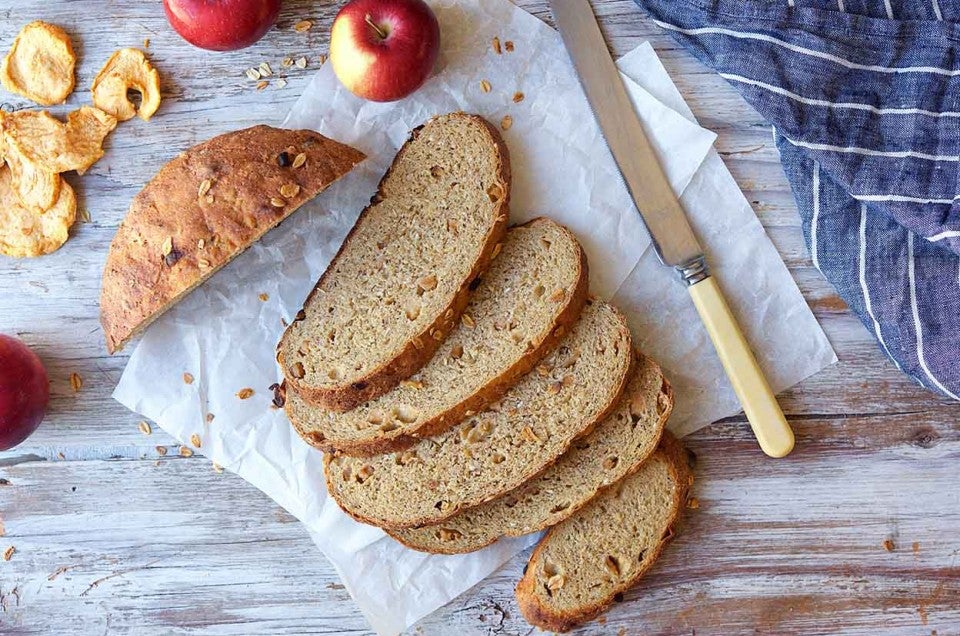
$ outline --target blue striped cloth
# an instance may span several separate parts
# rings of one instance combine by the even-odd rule
[[[701,60],[730,82],[772,124],[785,171],[794,191],[813,262],[857,314],[895,365],[922,385],[958,400],[960,393],[960,203],[958,173],[960,166],[960,0],[635,0],[665,29]]]

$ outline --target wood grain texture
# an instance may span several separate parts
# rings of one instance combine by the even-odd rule
[[[366,623],[300,524],[236,476],[214,473],[204,458],[158,457],[155,446],[174,444],[162,431],[146,437],[136,429],[139,419],[109,398],[127,358],[106,356],[97,319],[99,279],[107,247],[135,192],[174,153],[218,133],[259,123],[278,125],[305,85],[327,46],[326,32],[339,3],[287,0],[277,29],[251,50],[226,54],[207,53],[184,46],[166,24],[159,2],[79,0],[0,1],[0,47],[5,50],[22,24],[41,17],[71,32],[80,57],[77,91],[60,113],[90,102],[89,87],[96,72],[114,49],[152,41],[148,52],[163,76],[164,103],[152,122],[127,121],[108,139],[106,156],[83,178],[70,178],[91,218],[59,252],[39,260],[0,259],[0,332],[18,334],[43,357],[52,379],[52,409],[45,424],[26,444],[0,458],[0,551],[13,544],[17,550],[9,562],[0,562],[0,634],[304,633],[369,634]],[[886,361],[868,333],[811,264],[768,126],[724,83],[680,49],[627,0],[593,0],[612,50],[621,55],[649,38],[703,125],[719,133],[718,146],[838,352],[841,362],[783,395],[781,402],[797,433],[797,451],[785,461],[764,459],[741,416],[720,422],[686,440],[700,458],[694,492],[700,505],[646,582],[580,634],[932,634],[956,634],[960,620],[960,492],[956,487],[960,446],[960,406],[919,389]],[[512,591],[526,559],[517,558],[495,575],[410,631],[414,634],[531,634],[516,609]],[[289,85],[257,92],[242,71],[267,60],[277,71],[284,56],[307,56],[311,67],[284,73]],[[550,22],[544,0],[518,0],[519,5]],[[304,17],[316,21],[310,34],[296,34],[291,26]],[[5,107],[27,107],[25,100],[0,92]],[[79,394],[68,385],[72,371],[85,379]]]

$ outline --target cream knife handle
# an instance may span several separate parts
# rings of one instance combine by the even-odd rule
[[[770,457],[779,458],[788,455],[794,447],[795,438],[769,385],[738,325],[714,277],[708,277],[688,287],[689,292],[742,406],[762,450]]]

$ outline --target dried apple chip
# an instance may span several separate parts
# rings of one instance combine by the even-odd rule
[[[145,121],[149,120],[159,107],[161,100],[158,72],[154,69],[142,51],[127,47],[114,53],[94,80],[92,89],[94,105],[121,121],[126,121],[137,115]],[[139,109],[128,98],[128,90],[135,90],[141,94],[141,103]]]
[[[62,158],[59,171],[63,172],[72,169],[82,174],[104,155],[103,143],[108,134],[117,126],[117,119],[97,108],[84,106],[68,115],[66,124],[67,144],[66,153]]]
[[[52,105],[64,102],[73,90],[75,85],[74,73],[76,62],[76,56],[68,35],[60,27],[40,21],[35,21],[26,25],[17,36],[8,54],[0,67],[0,81],[7,90],[26,97],[42,105]]]
[[[102,146],[104,139],[117,125],[116,119],[96,108],[85,106],[69,114],[65,124],[44,111],[19,111],[7,114],[0,118],[0,130],[7,146],[17,150],[23,159],[36,165],[38,169],[46,172],[59,173],[75,170],[82,174],[104,154]]]
[[[63,245],[68,238],[69,229],[75,221],[77,209],[77,200],[74,192],[68,184],[64,183],[60,189],[55,205],[43,212],[39,212],[22,205],[15,191],[11,171],[0,164],[0,254],[18,258],[39,256],[53,252]]]
[[[40,213],[53,207],[60,195],[62,181],[59,174],[42,169],[39,165],[22,154],[18,146],[7,143],[5,150],[5,160],[10,172],[12,183],[11,189],[15,192],[21,205],[29,210]]]

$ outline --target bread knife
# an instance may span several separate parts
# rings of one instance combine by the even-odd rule
[[[651,236],[653,244],[662,263],[676,269],[687,288],[762,450],[771,457],[785,457],[794,447],[794,436],[756,359],[707,264],[704,252],[689,223],[682,205],[672,189],[634,109],[588,0],[548,0],[558,28],[592,110],[635,204]]]

